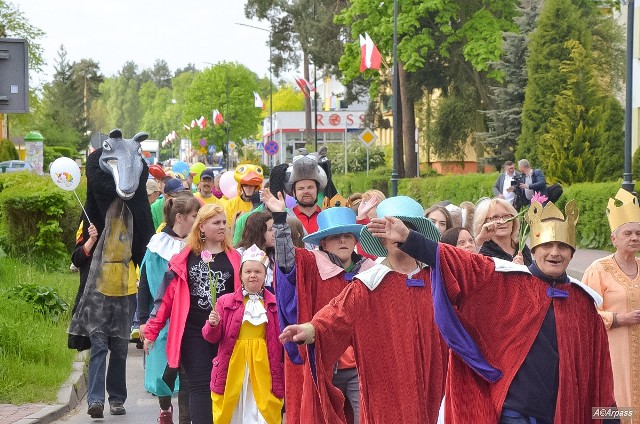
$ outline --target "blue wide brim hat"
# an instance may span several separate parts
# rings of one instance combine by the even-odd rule
[[[410,224],[417,232],[430,239],[437,242],[440,240],[440,233],[433,223],[429,219],[424,216],[424,210],[420,204],[415,200],[406,196],[397,196],[386,199],[379,204],[376,209],[377,218],[383,218],[387,216],[395,217],[406,223]],[[380,238],[374,237],[366,228],[361,232],[360,244],[367,253],[380,257],[386,257],[388,253]]]
[[[319,245],[321,240],[329,236],[339,234],[350,233],[354,235],[357,241],[360,239],[360,235],[365,225],[356,224],[356,214],[352,209],[345,207],[334,207],[325,210],[319,213],[317,219],[319,230],[304,237],[303,241],[310,244]]]

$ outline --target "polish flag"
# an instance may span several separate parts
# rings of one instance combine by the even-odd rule
[[[207,121],[205,117],[203,116],[201,116],[197,121],[198,126],[202,129],[203,129],[206,127],[207,123]]]
[[[191,128],[195,128],[197,124],[196,120],[194,120],[196,119],[192,120],[191,124]]]
[[[372,69],[376,70],[380,69],[381,65],[381,55],[378,49],[371,39],[367,33],[365,33],[364,38],[361,34],[359,37],[360,40],[361,56],[360,72],[363,72],[367,69]]]
[[[254,91],[253,93],[254,95],[254,105],[256,108],[260,108],[265,109],[264,103],[258,93]]]
[[[294,77],[296,83],[306,97],[310,97],[310,92],[315,91],[315,86],[305,79],[304,78],[300,78]]]
[[[173,130],[171,134],[172,138],[172,141],[177,139],[177,134],[175,130],[174,131]]]
[[[222,115],[217,108],[213,112],[212,118],[213,122],[213,125],[223,124],[224,123],[224,119]]]

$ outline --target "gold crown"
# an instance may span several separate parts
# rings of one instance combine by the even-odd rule
[[[330,199],[327,197],[324,198],[323,203],[323,209],[339,206],[346,206],[347,204],[347,199],[346,199],[342,196],[340,194],[336,194]]]
[[[576,243],[575,229],[579,213],[574,199],[566,204],[565,209],[566,218],[558,208],[550,201],[544,208],[539,202],[533,201],[528,211],[525,216],[525,218],[530,227],[530,248],[533,249],[537,246],[544,243],[556,241],[565,243],[575,249]]]
[[[618,190],[615,199],[610,198],[608,204],[606,212],[610,227],[612,232],[625,223],[634,222],[640,222],[640,206],[636,197],[631,193],[622,188]],[[619,207],[615,204],[620,202],[622,203]]]

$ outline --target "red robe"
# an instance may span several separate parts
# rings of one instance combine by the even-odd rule
[[[547,294],[548,284],[530,274],[517,272],[498,272],[493,258],[472,254],[445,244],[439,244],[439,265],[447,296],[456,308],[456,313],[467,332],[472,336],[488,363],[502,371],[504,376],[494,384],[490,383],[480,377],[456,355],[452,353],[448,372],[445,415],[448,423],[497,423],[510,385],[535,340],[552,300]],[[557,284],[557,289],[568,292],[568,298],[553,298],[559,356],[559,384],[554,423],[591,423],[592,407],[614,406],[613,383],[607,336],[603,323],[597,312],[593,298],[575,283]]]
[[[295,282],[295,289],[298,297],[297,308],[297,323],[310,322],[314,314],[340,293],[350,282],[344,279],[345,271],[328,260],[327,255],[317,250],[311,251],[296,247]],[[321,407],[317,395],[311,371],[307,363],[307,349],[298,348],[303,364],[295,365],[285,354],[285,391],[287,424],[311,424],[322,417]],[[355,364],[353,349],[347,344],[342,350],[334,362],[339,362],[339,368],[354,368]],[[374,261],[368,260],[361,267],[362,272],[374,265]]]
[[[318,389],[326,423],[338,423],[341,419],[339,412],[342,399],[342,393],[332,385],[333,365],[347,345],[353,344],[360,381],[361,398],[360,423],[387,423],[420,424],[436,423],[444,390],[448,356],[448,348],[442,339],[434,322],[430,280],[428,270],[422,270],[413,277],[424,281],[424,287],[407,287],[405,275],[390,270],[373,290],[357,279],[314,316],[312,323],[316,330],[315,345],[308,346],[310,351],[315,351],[317,370]],[[378,265],[363,275],[359,273],[358,277],[369,281],[371,274],[387,267]]]

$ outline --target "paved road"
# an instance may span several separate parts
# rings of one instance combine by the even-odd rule
[[[125,405],[128,414],[121,416],[110,416],[108,410],[108,405],[106,406],[104,419],[98,419],[92,420],[87,414],[87,409],[86,396],[76,408],[67,415],[55,422],[59,423],[78,424],[85,424],[89,422],[105,422],[121,424],[133,424],[156,423],[159,412],[159,406],[157,398],[145,391],[143,385],[144,378],[143,359],[144,354],[142,350],[136,349],[135,344],[130,344],[127,363],[127,379],[128,399]],[[177,422],[178,411],[177,398],[173,400],[174,408],[174,422]]]

